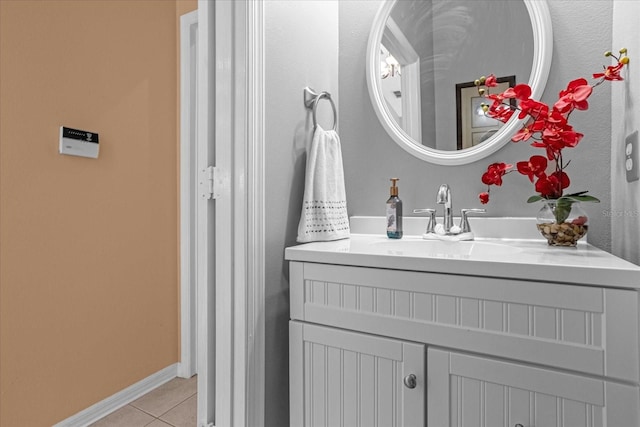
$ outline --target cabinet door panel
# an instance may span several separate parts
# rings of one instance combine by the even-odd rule
[[[539,394],[536,399],[535,410],[534,416],[540,426],[555,426],[558,418],[559,411],[557,398],[551,395]]]
[[[382,427],[425,426],[425,345],[411,343],[291,321],[290,326],[290,385],[291,426],[309,426]],[[415,388],[409,388],[404,385],[403,378],[411,373],[418,379]]]
[[[309,369],[308,379],[309,387],[309,406],[311,410],[307,414],[310,425],[327,425],[326,416],[328,412],[320,409],[330,407],[327,399],[329,392],[328,385],[325,380],[329,371],[326,366],[325,347],[311,343],[308,347],[308,350],[305,355],[305,364]]]
[[[357,353],[353,352],[344,352],[342,357],[343,363],[343,377],[342,381],[343,387],[344,398],[349,397],[357,396],[359,388],[359,358]],[[357,426],[359,418],[358,407],[352,397],[350,400],[345,400],[342,416],[344,426]],[[292,421],[291,426],[295,425]]]
[[[504,426],[506,422],[505,402],[506,396],[504,391],[504,387],[497,384],[488,383],[484,384],[485,401],[485,411],[484,418],[486,426]]]
[[[512,427],[518,424],[525,426],[591,427],[638,425],[637,405],[639,394],[638,387],[608,382],[604,380],[524,365],[430,348],[428,352],[428,402],[427,417],[429,426],[471,427]]]

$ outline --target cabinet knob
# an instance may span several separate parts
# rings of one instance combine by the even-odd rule
[[[525,427],[521,424],[519,423],[514,426],[515,427]]]
[[[408,374],[404,379],[404,383],[406,387],[410,389],[414,389],[417,385],[417,378],[415,374]]]

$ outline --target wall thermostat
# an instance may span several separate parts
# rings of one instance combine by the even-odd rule
[[[92,132],[60,126],[59,151],[62,154],[93,158],[97,158],[99,151],[99,138],[98,133]]]

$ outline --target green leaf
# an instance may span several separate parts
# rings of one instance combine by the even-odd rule
[[[562,197],[560,198],[566,198],[574,201],[587,202],[600,202],[600,200],[593,196],[589,195],[587,195],[588,191],[581,191],[581,192],[569,194]]]
[[[565,197],[560,197],[562,198],[557,199],[555,211],[554,212],[557,224],[560,224],[566,221],[571,211],[572,205],[574,201],[569,198]]]
[[[596,202],[596,203],[600,202],[600,200],[593,196],[587,195],[583,195],[579,196],[564,196],[574,201],[587,202]]]
[[[588,189],[587,191],[583,191],[566,195],[563,197],[568,197],[579,196],[586,195],[584,194],[588,193]]]
[[[536,195],[532,196],[527,199],[527,203],[532,203],[545,199],[541,196],[539,195]]]

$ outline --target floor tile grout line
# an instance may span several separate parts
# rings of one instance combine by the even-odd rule
[[[128,406],[130,406],[147,414],[155,418],[158,418],[166,414],[195,395],[197,395],[197,391],[184,399],[167,410],[159,415],[156,415],[144,409],[134,405],[134,402],[129,403]]]
[[[129,403],[128,406],[132,406],[131,407],[136,409],[154,418],[158,418],[157,417],[156,415],[136,406],[132,403]]]
[[[197,388],[194,392],[172,407],[163,413],[157,416],[156,415],[149,412],[144,409],[134,405],[135,401],[134,402],[130,402],[129,405],[146,413],[154,417],[159,417],[165,414],[173,409],[183,403],[187,400],[195,395],[197,395]],[[152,390],[152,391],[141,397],[141,398],[147,396],[147,395],[156,390]],[[178,378],[177,376],[174,380]]]
[[[149,423],[145,424],[145,427],[157,421],[158,421],[172,427],[178,427],[170,421],[161,418],[185,402],[198,394],[197,389],[182,400],[160,415],[156,415],[142,408],[135,405],[135,401],[130,402],[122,407],[118,411],[126,407],[128,407],[133,410],[141,413],[147,415],[153,419]],[[141,398],[149,394],[157,389],[157,388],[142,396]],[[108,417],[104,416],[101,420]]]
[[[159,421],[172,427],[178,427],[173,424],[165,420],[159,419],[161,418],[154,417],[154,420],[153,420],[149,423],[144,426],[145,427],[147,427],[157,421]]]
[[[184,403],[195,395],[197,394],[197,392],[189,396],[182,401],[177,404],[171,408],[160,415],[157,417],[159,418],[165,415],[169,412],[171,412],[171,411],[179,406]],[[168,422],[163,419],[161,420],[166,422]],[[151,415],[154,416],[156,415]]]

